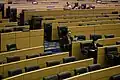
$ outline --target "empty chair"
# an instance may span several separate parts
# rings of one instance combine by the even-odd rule
[[[99,43],[96,43],[96,46],[99,47],[103,47],[103,45]]]
[[[86,42],[88,41],[81,43],[80,42],[81,53],[87,58],[94,58],[94,63],[97,63],[97,49],[93,42],[88,42],[90,41]]]
[[[69,57],[67,57],[63,58],[63,63],[66,63],[76,61],[76,58],[73,56]]]
[[[68,28],[65,26],[61,26],[63,27],[58,27],[58,32],[59,38],[63,38],[62,37],[67,35],[68,33]]]
[[[111,66],[120,64],[120,55],[119,55],[117,47],[112,46],[110,47],[106,47],[105,50],[106,60],[109,66],[110,64]]]
[[[112,14],[118,14],[118,11],[113,11]]]
[[[106,39],[107,38],[114,38],[115,37],[114,34],[107,34],[109,35],[104,35]]]
[[[10,70],[8,71],[8,75],[9,77],[17,75],[22,73],[22,69],[18,68],[19,69]]]
[[[39,57],[39,54],[34,54],[32,55],[27,55],[26,58],[27,59],[38,57]]]
[[[111,76],[109,80],[120,80],[120,74],[116,74],[116,75]]]
[[[79,67],[81,68],[76,68],[74,71],[75,75],[77,75],[88,72],[87,68],[85,67]]]
[[[48,67],[60,64],[60,61],[56,60],[52,60],[54,61],[47,61],[46,63],[47,67]]]
[[[58,80],[58,76],[56,75],[50,75],[52,76],[43,77],[43,80]]]
[[[9,44],[5,45],[7,46],[7,51],[10,51],[17,50],[16,44]]]
[[[52,39],[51,40],[52,36],[52,23],[44,23],[44,28],[45,40],[47,41],[51,41]]]
[[[93,64],[88,66],[88,71],[90,71],[88,72],[97,70],[101,69],[101,65],[99,64]]]
[[[74,37],[78,39],[76,40],[86,40],[86,36],[84,35],[79,35]]]
[[[8,56],[10,57],[6,57],[7,61],[7,63],[17,61],[21,60],[20,59],[20,57],[18,56]]]
[[[63,79],[71,77],[71,73],[69,72],[62,72],[58,74],[58,76],[59,80],[63,80]]]
[[[116,45],[120,45],[120,41],[118,41],[117,40]]]
[[[90,35],[90,39],[95,41],[102,38],[102,35],[92,34]]]
[[[38,66],[27,66],[29,67],[25,67],[25,72],[27,72],[39,69],[41,68]]]
[[[53,53],[49,52],[51,53],[47,52],[49,53],[40,53],[40,57],[41,56],[51,55]]]

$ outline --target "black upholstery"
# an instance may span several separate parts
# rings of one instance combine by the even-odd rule
[[[104,35],[106,39],[107,38],[114,38],[115,37],[114,34],[107,34],[109,35]]]
[[[74,37],[78,39],[76,40],[86,40],[86,36],[84,35],[79,35]]]
[[[36,29],[41,29],[41,27],[42,17],[40,16],[33,16],[31,20],[30,28],[31,30]]]
[[[27,55],[26,58],[27,59],[38,57],[39,57],[39,54],[34,54],[32,55]]]
[[[52,33],[52,23],[44,23],[44,28],[45,40],[47,41],[51,41]]]
[[[95,41],[102,38],[102,35],[92,34],[90,35],[90,39]]]
[[[21,60],[20,59],[20,57],[18,56],[10,56],[5,58],[7,58],[7,63],[17,61]]]
[[[88,66],[88,71],[90,71],[88,72],[97,70],[101,69],[101,65],[99,64],[93,64]]]
[[[8,75],[9,77],[17,75],[22,73],[22,69],[18,68],[19,69],[10,70],[8,71]]]
[[[68,28],[66,26],[60,27],[62,26],[58,27],[58,32],[59,38],[60,38],[67,35],[68,33]]]
[[[96,43],[96,46],[99,47],[103,47],[103,45],[99,43]]]
[[[69,57],[67,57],[63,58],[63,63],[66,63],[76,61],[76,58],[73,56]]]
[[[53,53],[40,53],[40,57],[41,56],[51,55]]]
[[[29,67],[25,67],[25,72],[27,72],[39,69],[41,68],[38,66],[27,66]]]
[[[119,56],[117,47],[113,47],[115,46],[111,47],[106,47],[105,50],[106,59],[108,64],[111,65],[111,66],[120,64],[120,56]]]
[[[10,51],[17,50],[17,48],[16,44],[8,44],[6,45],[7,47],[7,51]]]
[[[58,80],[58,76],[56,75],[53,75],[45,77],[44,76],[43,80]]]
[[[11,8],[10,11],[10,21],[12,22],[16,22],[17,20],[17,8]]]
[[[7,9],[6,7],[6,18],[10,18],[10,7],[9,5]]]
[[[117,40],[116,45],[120,45],[120,41],[118,41]]]
[[[112,14],[118,14],[118,11],[113,11]]]
[[[94,63],[97,63],[97,48],[93,42],[82,42],[84,43],[80,43],[81,49],[81,53],[87,58],[94,58]]]
[[[4,18],[4,10],[5,6],[4,8],[4,3],[0,3],[0,10],[2,13],[2,18]]]
[[[69,72],[62,72],[58,74],[58,76],[59,80],[63,80],[63,79],[71,77],[71,73]]]
[[[48,67],[60,64],[60,61],[56,60],[52,61],[47,61],[46,63],[47,67]]]
[[[109,80],[120,80],[120,74],[116,74],[116,75],[111,76]]]
[[[79,67],[81,68],[76,68],[74,71],[75,75],[77,75],[88,72],[87,68],[83,67]]]
[[[20,14],[20,18],[18,24],[18,25],[23,26],[24,24],[24,12],[23,10]]]

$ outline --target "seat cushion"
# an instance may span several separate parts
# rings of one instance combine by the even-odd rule
[[[101,69],[101,65],[99,64],[92,64],[94,65],[89,65],[88,67],[88,71],[92,71]]]
[[[67,57],[63,58],[63,63],[66,63],[76,61],[76,60],[75,56],[70,56],[72,57]]]
[[[21,60],[20,59],[20,57],[18,56],[10,56],[5,58],[7,58],[7,63],[17,61]]]
[[[27,72],[39,69],[41,68],[38,66],[27,66],[29,67],[25,67],[25,72]]]
[[[22,73],[22,69],[18,68],[19,69],[10,70],[8,71],[8,75],[9,77],[17,75]]]
[[[76,75],[77,75],[88,72],[87,68],[83,67],[79,67],[81,68],[77,68],[74,70],[75,74]]]
[[[114,34],[109,34],[104,36],[106,37],[104,38],[114,38],[115,37]]]
[[[112,76],[111,75],[110,80],[120,80],[120,74],[117,74]]]
[[[34,54],[32,55],[28,55],[27,54],[26,59],[32,58],[39,57],[39,54]]]
[[[48,67],[60,64],[60,61],[56,60],[52,61],[47,61],[46,63],[47,67]]]
[[[53,75],[45,77],[44,76],[43,80],[58,80],[58,76],[56,75]]]
[[[63,79],[71,77],[71,73],[69,72],[62,72],[58,74],[58,76],[59,80],[63,80]]]

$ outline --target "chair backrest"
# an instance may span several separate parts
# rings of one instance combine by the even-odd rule
[[[63,63],[66,63],[76,61],[76,60],[75,56],[70,56],[72,57],[67,57],[63,58]]]
[[[8,44],[6,45],[7,47],[7,51],[10,51],[17,50],[17,48],[16,44]]]
[[[90,39],[95,41],[102,38],[102,35],[92,34],[90,35]]]
[[[18,56],[8,56],[10,57],[6,57],[7,61],[7,63],[17,61],[21,60],[20,59],[20,57]]]
[[[37,54],[34,54],[32,55],[27,55],[26,58],[27,59],[38,57],[41,55]]]
[[[116,45],[120,45],[120,41],[118,41],[117,40]]]
[[[101,65],[99,64],[93,64],[88,66],[88,71],[90,71],[88,72],[97,70],[101,69]]]
[[[86,36],[84,35],[79,35],[74,37],[77,37],[77,40],[86,40]]]
[[[92,46],[92,42],[88,42],[84,43],[80,43],[81,49],[88,49]]]
[[[79,67],[81,68],[76,68],[74,71],[75,75],[77,75],[88,72],[88,69],[85,67]]]
[[[52,76],[43,77],[43,80],[58,80],[58,76],[56,75],[50,75]]]
[[[63,80],[63,79],[71,77],[71,73],[69,72],[62,72],[58,74],[58,76],[59,80]]]
[[[65,26],[61,27],[58,27],[58,33],[60,39],[62,36],[66,36],[68,33],[68,28]]]
[[[118,50],[117,47],[116,47],[110,46],[112,47],[106,47],[105,50],[105,54],[118,54]]]
[[[39,69],[41,68],[38,66],[27,66],[29,67],[25,67],[25,72],[27,72]]]
[[[47,67],[48,67],[60,64],[60,61],[56,60],[52,60],[54,61],[47,61],[46,63]]]
[[[51,55],[53,53],[40,53],[40,57],[41,56]]]
[[[104,35],[106,39],[107,38],[114,38],[115,37],[114,34],[107,34],[109,35]]]
[[[109,80],[120,80],[120,74],[116,74],[116,75],[111,76]]]
[[[8,71],[8,75],[9,77],[17,75],[22,73],[22,69],[18,68],[19,69],[10,70]]]

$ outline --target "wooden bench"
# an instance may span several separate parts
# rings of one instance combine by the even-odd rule
[[[52,23],[52,40],[58,40],[58,34],[57,27],[60,26],[67,26],[69,29],[69,26],[73,26],[71,27],[75,26],[79,26],[82,27],[79,25],[86,25],[87,27],[87,23],[89,25],[94,25],[107,24],[112,23],[110,24],[115,23],[119,23],[120,21],[120,20],[116,20],[118,19],[114,20],[101,20],[93,21],[95,20],[91,21],[93,20],[82,22],[83,21],[79,22],[75,21],[76,22],[72,21],[74,22],[70,21],[72,22],[66,22],[64,21],[60,23]],[[88,18],[88,20],[89,20],[89,19]],[[78,29],[78,28],[77,27],[77,29]]]
[[[92,40],[86,40],[84,41],[73,41],[72,44],[72,55],[76,57],[78,59],[84,59],[84,57],[82,53],[81,54],[80,43],[88,42],[92,42]],[[120,37],[116,37],[114,38],[110,38],[106,39],[102,38],[104,39],[97,39],[99,40],[95,42],[103,45],[103,46],[116,45],[116,41],[120,41]]]
[[[99,13],[97,14],[104,13],[113,13],[111,12],[116,10],[114,9],[94,9],[90,10],[91,9],[87,10],[58,10],[44,11],[25,11],[24,14],[24,19],[25,21],[30,20],[32,16],[51,16],[55,15],[53,16],[67,15],[74,15],[87,14],[94,14],[92,15]]]
[[[43,29],[40,29],[36,30],[32,30],[25,32],[20,31],[5,33],[0,33],[0,37],[2,38],[0,38],[1,52],[6,51],[7,51],[6,46],[8,44],[13,44],[13,43],[17,45],[17,49],[30,48],[30,47],[43,46],[44,42],[44,30]]]
[[[26,55],[34,55],[32,54],[36,55],[34,54],[39,54],[44,52],[44,46],[36,46],[38,47],[27,48],[13,51],[6,52],[0,53],[0,60],[5,62],[6,64],[7,60],[6,57],[13,56],[19,56],[20,58],[20,60],[26,59]]]
[[[11,77],[4,79],[5,80],[11,80],[15,79],[20,80],[28,80],[26,79],[32,80],[36,80],[41,79],[46,76],[54,75],[60,73],[60,72],[69,71],[72,73],[75,68],[83,67],[87,67],[89,65],[93,64],[93,58],[88,59],[82,60],[81,60],[68,63],[61,64],[56,66],[50,67],[45,68],[34,71],[33,71],[26,73],[25,73]]]
[[[106,63],[105,56],[105,48],[110,46],[104,46],[105,47],[99,47],[98,50],[97,56],[98,60],[97,58],[97,63],[101,64],[103,67]],[[118,48],[118,52],[120,52],[120,45],[111,45],[111,46],[116,47]]]
[[[63,80],[109,80],[110,77],[117,74],[120,74],[119,70],[120,72],[120,65],[118,65],[116,66],[110,67],[98,70],[86,73],[80,75],[74,76]]]
[[[8,63],[0,65],[0,71],[1,69],[0,74],[4,75],[4,78],[8,77],[8,71],[13,69],[20,68],[21,68],[23,72],[25,72],[24,69],[25,67],[30,66],[36,66],[37,65],[41,68],[39,69],[47,67],[46,64],[47,61],[56,60],[61,61],[59,62],[64,63],[62,62],[63,58],[68,57],[69,57],[69,53],[68,52],[64,52],[62,53],[55,54],[44,56],[38,57],[24,60],[19,61],[15,62]]]

